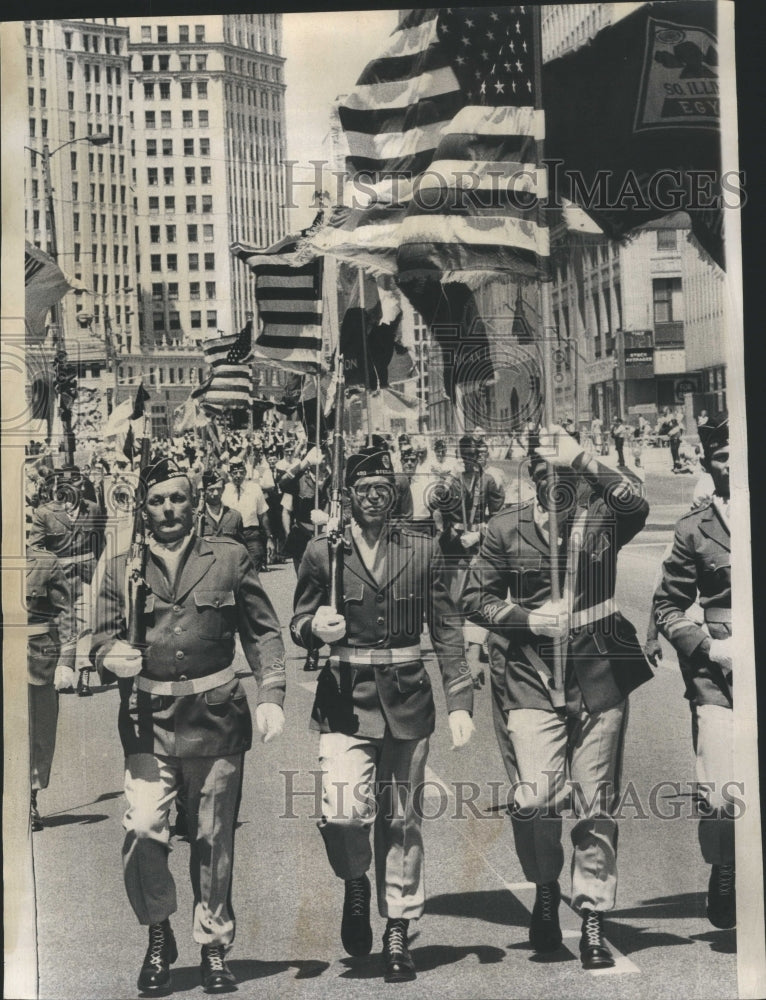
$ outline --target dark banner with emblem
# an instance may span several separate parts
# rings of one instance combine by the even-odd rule
[[[546,117],[545,158],[548,164],[550,194],[555,205],[564,197],[583,207],[609,237],[617,239],[651,220],[679,211],[689,212],[694,236],[715,262],[723,268],[722,197],[728,194],[731,204],[738,204],[738,182],[721,176],[719,76],[715,3],[674,1],[648,4],[598,33],[590,44],[543,65],[543,101]]]

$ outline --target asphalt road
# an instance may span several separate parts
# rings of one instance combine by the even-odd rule
[[[289,685],[286,729],[278,744],[256,746],[248,756],[236,848],[234,902],[239,925],[231,960],[241,996],[271,998],[364,998],[385,990],[406,998],[531,997],[623,998],[736,997],[736,932],[715,930],[704,915],[708,870],[700,858],[688,792],[694,775],[688,713],[677,666],[669,648],[655,678],[633,695],[625,755],[618,900],[604,927],[618,962],[613,970],[585,973],[578,959],[579,920],[568,906],[568,871],[562,876],[564,948],[551,957],[535,957],[528,946],[527,927],[535,890],[523,881],[504,808],[509,785],[494,741],[487,690],[478,693],[474,742],[458,753],[451,749],[441,695],[437,686],[438,727],[430,748],[425,830],[428,901],[424,918],[414,926],[413,952],[419,974],[416,983],[385,987],[378,950],[385,921],[373,915],[376,951],[367,959],[346,958],[339,939],[342,886],[330,871],[315,823],[316,736],[307,727],[315,676],[301,672],[303,655],[287,640]],[[136,996],[135,982],[146,945],[146,930],[137,925],[125,898],[121,875],[122,761],[116,729],[117,691],[112,687],[88,699],[62,696],[58,746],[50,788],[39,795],[46,828],[34,836],[40,995],[45,998],[128,998]],[[647,476],[647,492],[654,505],[648,530],[620,554],[618,601],[642,634],[645,628],[655,572],[679,507],[687,501],[678,479],[658,469]],[[173,977],[176,996],[203,997],[198,974],[199,951],[191,937],[191,893],[186,872],[188,845],[175,839],[170,861],[178,885],[179,909],[172,921],[180,950]],[[283,623],[289,621],[294,573],[288,566],[274,569],[263,578]],[[251,677],[243,681],[253,702],[256,685]]]

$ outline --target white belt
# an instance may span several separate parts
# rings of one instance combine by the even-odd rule
[[[191,679],[172,681],[158,680],[141,675],[136,677],[136,687],[140,690],[156,695],[169,695],[177,697],[202,693],[217,687],[234,679],[236,675],[233,667],[230,666],[213,674]]]
[[[378,665],[410,662],[421,657],[420,644],[407,647],[388,649],[357,647],[332,647],[331,659],[344,663]]]
[[[572,614],[571,629],[577,629],[590,625],[609,617],[617,612],[617,607],[613,597],[597,605],[576,611]]]

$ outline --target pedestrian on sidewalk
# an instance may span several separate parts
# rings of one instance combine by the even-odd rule
[[[178,957],[169,918],[177,909],[175,885],[168,866],[170,808],[182,790],[189,820],[190,876],[194,894],[193,937],[201,946],[201,981],[206,992],[217,993],[235,989],[235,979],[225,960],[236,933],[231,901],[234,835],[242,783],[244,754],[252,744],[252,722],[246,695],[232,668],[235,631],[259,685],[254,719],[265,743],[282,733],[285,668],[280,625],[245,547],[225,536],[200,538],[193,529],[194,513],[191,483],[183,470],[165,458],[140,474],[145,499],[142,513],[149,536],[144,573],[148,592],[139,624],[145,636],[145,649],[136,649],[126,641],[125,599],[126,555],[116,556],[105,570],[99,592],[92,658],[103,680],[118,679],[120,694],[118,726],[125,756],[124,877],[128,899],[140,923],[149,927],[149,945],[138,979],[138,989],[149,995],[166,995],[172,987],[170,966]]]
[[[577,821],[572,830],[572,906],[583,918],[579,952],[584,969],[611,968],[615,961],[603,938],[603,914],[614,907],[617,887],[617,822],[612,814],[620,795],[620,772],[630,692],[652,677],[631,624],[617,609],[614,598],[618,551],[644,527],[649,508],[633,480],[594,459],[560,427],[551,427],[546,436],[554,448],[535,445],[528,467],[537,498],[500,512],[489,521],[480,552],[472,562],[462,599],[468,619],[490,631],[488,643],[498,743],[508,772],[517,771],[511,817],[516,849],[526,879],[537,886],[529,933],[532,948],[539,953],[554,952],[563,944],[558,915],[560,896],[559,877],[564,863],[561,810],[571,791]],[[560,601],[551,600],[551,513],[555,508],[561,578],[572,583]],[[563,706],[554,703],[551,691],[553,643],[562,642],[564,659]],[[555,485],[551,482],[550,466],[557,468]]]
[[[708,419],[698,430],[704,456],[702,464],[713,480],[714,496],[701,502],[677,522],[672,550],[663,563],[662,578],[654,594],[652,616],[657,627],[677,651],[692,715],[692,740],[695,753],[700,804],[699,841],[703,859],[711,866],[707,902],[707,917],[716,928],[734,928],[736,919],[734,818],[737,804],[725,791],[734,786],[736,775],[734,767],[733,666],[734,654],[732,637],[729,492],[729,431],[727,414]],[[704,612],[704,625],[690,618],[689,610],[698,600]]]
[[[387,922],[383,940],[386,982],[415,980],[416,970],[408,945],[409,922],[422,916],[425,900],[422,813],[420,806],[430,735],[435,727],[435,707],[430,681],[421,657],[420,636],[425,615],[442,677],[454,747],[465,746],[472,734],[473,683],[464,654],[460,616],[449,592],[449,580],[437,541],[388,518],[396,500],[395,477],[389,453],[368,448],[347,458],[345,480],[352,518],[343,535],[343,596],[340,608],[330,607],[330,564],[327,537],[309,540],[299,571],[291,627],[292,640],[308,650],[329,643],[332,652],[318,679],[310,728],[319,731],[319,757],[322,770],[322,817],[318,825],[334,873],[345,882],[341,938],[349,955],[368,955],[372,948],[369,869],[372,862],[370,834],[374,826],[378,909]]]

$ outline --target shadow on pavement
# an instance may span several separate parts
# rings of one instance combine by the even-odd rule
[[[459,947],[447,945],[427,945],[422,947],[411,948],[411,953],[418,973],[432,971],[441,967],[455,964],[472,955],[477,957],[481,965],[501,963],[506,957],[506,952],[500,948],[485,945],[463,946]],[[382,978],[384,973],[384,965],[382,955],[378,953],[368,957],[356,959],[345,958],[340,961],[346,968],[339,978],[354,980]]]
[[[564,944],[554,952],[542,953],[537,953],[533,951],[530,942],[526,939],[508,946],[508,951],[525,951],[529,952],[528,959],[531,963],[545,965],[556,964],[573,961],[577,958]]]
[[[327,961],[311,960],[279,961],[264,962],[253,960],[232,960],[227,963],[240,986],[246,983],[285,973],[292,969],[297,970],[292,978],[297,980],[317,978],[330,967]],[[173,992],[200,989],[200,971],[197,965],[173,968]]]
[[[705,917],[705,893],[686,893],[679,895],[649,899],[642,902],[639,906],[628,909],[618,909],[610,912],[610,918],[620,919],[634,917],[645,918],[676,919],[696,917]]]
[[[48,817],[44,816],[43,819],[44,828],[51,828],[69,825],[87,825],[100,822],[111,818],[106,814],[95,813],[97,814],[59,814]]]
[[[655,948],[661,948],[676,945],[691,945],[692,941],[690,937],[678,935],[666,932],[655,932],[650,929],[623,923],[616,923],[609,920],[604,922],[604,933],[607,939],[611,942],[624,954],[628,956],[639,951]]]
[[[736,929],[726,930],[720,930],[714,929],[702,934],[689,935],[693,941],[710,942],[712,951],[724,954],[736,954],[737,949],[736,934]]]
[[[437,895],[427,900],[425,906],[425,913],[476,919],[511,926],[517,925],[527,927],[529,920],[529,912],[515,897],[506,890],[495,890]]]

